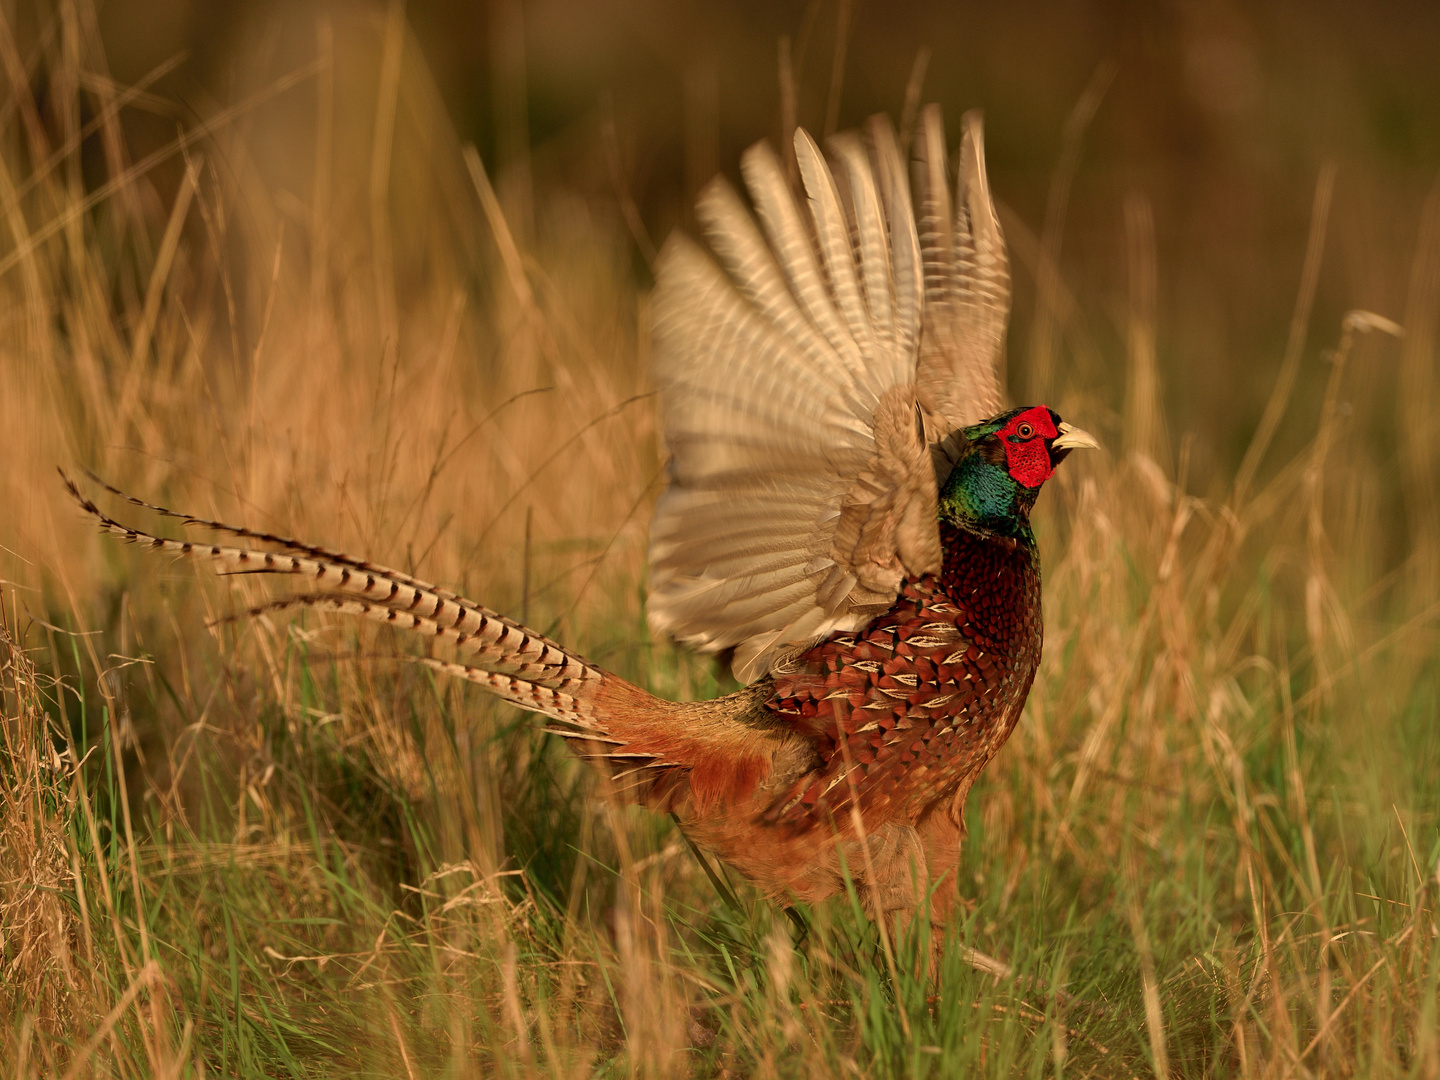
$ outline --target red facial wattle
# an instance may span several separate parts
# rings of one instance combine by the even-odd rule
[[[1049,408],[1037,406],[1018,414],[996,433],[1006,452],[1008,471],[1015,480],[1027,487],[1038,487],[1053,474],[1054,468],[1046,442],[1060,436]]]

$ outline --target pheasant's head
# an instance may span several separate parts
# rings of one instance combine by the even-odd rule
[[[1029,514],[1040,488],[1072,449],[1098,447],[1096,440],[1087,433],[1062,421],[1057,413],[1042,405],[1013,410],[980,424],[963,429],[961,454],[940,494],[940,516],[951,523],[975,531],[1020,539],[1030,539]]]

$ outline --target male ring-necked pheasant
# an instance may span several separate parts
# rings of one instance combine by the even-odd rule
[[[654,628],[705,650],[731,650],[743,690],[712,701],[678,703],[659,699],[505,616],[403,573],[283,537],[174,514],[252,543],[244,548],[164,540],[114,522],[71,485],[81,504],[111,532],[165,551],[209,559],[227,569],[299,574],[311,591],[280,600],[369,617],[450,641],[458,659],[424,661],[567,725],[557,732],[610,770],[622,794],[675,815],[692,840],[725,860],[771,897],[816,901],[837,893],[848,871],[873,914],[912,910],[929,889],[933,924],[943,927],[953,901],[965,795],[1017,723],[1041,654],[1040,565],[1028,517],[1041,486],[1071,449],[1096,443],[1043,405],[1003,411],[999,371],[1009,304],[1008,260],[986,181],[979,115],[967,114],[953,199],[939,109],[922,113],[911,184],[892,129],[884,119],[830,142],[831,165],[803,129],[794,138],[806,205],[800,205],[773,150],[761,143],[744,154],[742,169],[760,224],[723,179],[710,184],[697,205],[714,257],[681,235],[670,240],[658,260],[654,334],[670,477],[653,519],[649,617]]]

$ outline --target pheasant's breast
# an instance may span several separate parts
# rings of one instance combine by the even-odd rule
[[[834,634],[802,655],[791,673],[776,676],[768,707],[814,738],[825,766],[803,778],[763,815],[769,820],[798,827],[830,821],[846,826],[838,812],[857,800],[869,829],[889,820],[913,821],[969,783],[1007,739],[1019,716],[1039,661],[1041,641],[1039,572],[1031,547],[949,530],[944,571],[906,581],[892,609],[859,632]]]

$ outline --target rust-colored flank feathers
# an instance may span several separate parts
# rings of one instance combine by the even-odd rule
[[[916,128],[914,163],[902,161],[894,131],[882,118],[821,148],[802,130],[794,138],[804,193],[793,191],[775,152],[760,143],[742,159],[750,203],[719,179],[702,193],[698,210],[709,249],[677,234],[656,262],[655,348],[670,471],[651,529],[651,626],[701,650],[730,651],[744,690],[709,702],[663,701],[502,614],[406,574],[303,542],[130,502],[230,536],[232,545],[164,540],[111,519],[67,479],[75,498],[106,530],[127,540],[237,570],[296,575],[306,591],[276,599],[262,611],[307,606],[383,622],[448,642],[454,659],[420,661],[558,722],[551,729],[606,772],[624,797],[675,814],[686,833],[778,901],[820,901],[839,892],[850,873],[873,916],[912,911],[928,892],[932,922],[942,932],[953,902],[965,796],[1017,724],[1041,654],[1040,566],[1027,518],[1040,484],[1071,449],[1095,443],[1042,406],[1005,413],[999,375],[1009,303],[1008,259],[988,188],[978,114],[966,114],[956,172],[951,172],[938,108],[927,108]]]

